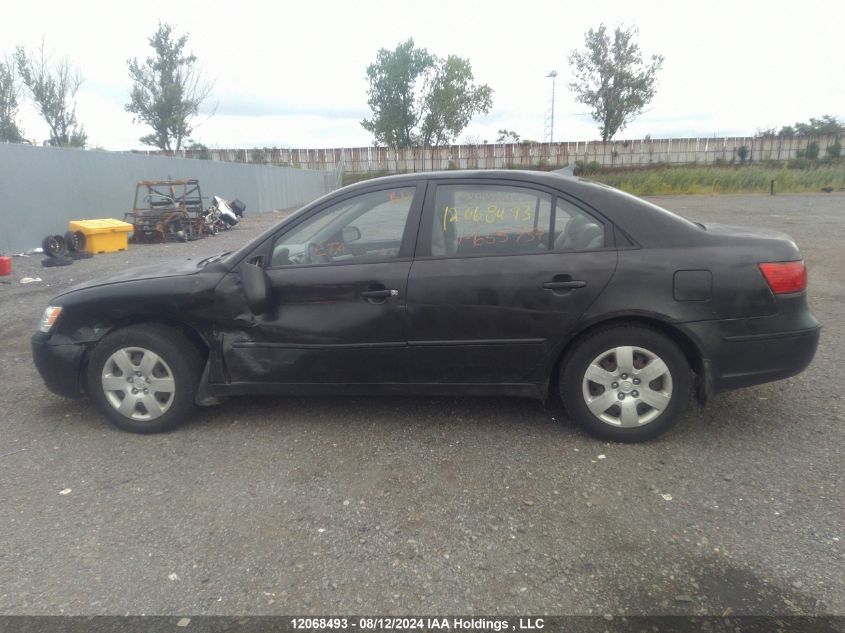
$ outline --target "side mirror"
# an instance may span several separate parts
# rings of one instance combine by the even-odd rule
[[[262,314],[266,311],[269,292],[269,283],[264,269],[259,266],[248,263],[244,263],[239,268],[241,283],[248,307],[254,314],[258,315]]]
[[[341,233],[342,241],[345,243],[350,243],[361,239],[361,232],[357,227],[353,226],[344,226]]]

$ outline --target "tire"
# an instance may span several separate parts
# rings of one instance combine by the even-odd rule
[[[43,267],[54,267],[71,265],[75,262],[71,257],[63,256],[53,256],[42,259],[41,263]]]
[[[164,432],[172,429],[187,419],[194,410],[194,400],[202,369],[202,359],[196,347],[176,329],[156,324],[141,324],[118,330],[108,335],[97,344],[89,361],[87,371],[87,391],[104,415],[116,426],[127,431],[144,434]],[[139,384],[137,395],[130,392]],[[105,387],[116,387],[107,391]]]
[[[80,231],[67,231],[64,235],[67,247],[68,253],[85,252],[86,240],[85,234]]]
[[[74,260],[87,259],[93,258],[93,254],[89,252],[85,251],[72,251],[68,253],[69,257]]]
[[[60,257],[66,254],[67,250],[67,244],[64,237],[60,235],[49,235],[43,239],[42,246],[44,253],[51,257]]]
[[[690,399],[692,383],[691,371],[685,356],[675,343],[658,331],[649,327],[634,324],[608,327],[589,334],[577,342],[563,360],[560,375],[559,391],[569,415],[582,428],[600,439],[629,443],[644,441],[662,434],[678,421]],[[645,372],[646,382],[637,376]]]

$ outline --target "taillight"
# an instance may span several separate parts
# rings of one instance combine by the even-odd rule
[[[807,283],[807,273],[805,265],[803,261],[776,262],[760,263],[758,265],[761,271],[772,291],[776,294],[783,294],[800,292],[806,289]]]

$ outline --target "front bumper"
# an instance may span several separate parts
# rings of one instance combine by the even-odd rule
[[[70,398],[80,398],[83,394],[82,372],[85,346],[80,344],[55,344],[50,342],[51,335],[38,332],[33,335],[31,341],[32,353],[35,364],[48,389],[58,395]]]
[[[749,386],[784,379],[802,372],[812,362],[818,345],[821,327],[807,306],[803,296],[781,300],[779,314],[767,317],[689,323],[685,325],[699,341],[710,368],[710,382],[715,392]]]

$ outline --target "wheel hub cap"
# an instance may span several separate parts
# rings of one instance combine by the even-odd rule
[[[101,377],[101,385],[107,401],[123,416],[140,421],[150,421],[162,416],[172,405],[175,394],[175,381],[173,373],[168,364],[157,354],[141,347],[126,347],[115,351],[104,364]]]
[[[597,356],[588,366],[582,382],[582,393],[588,409],[600,420],[610,425],[620,427],[638,427],[654,421],[668,406],[671,401],[673,391],[672,376],[666,363],[656,354],[648,349],[636,346],[620,346],[608,350]]]

